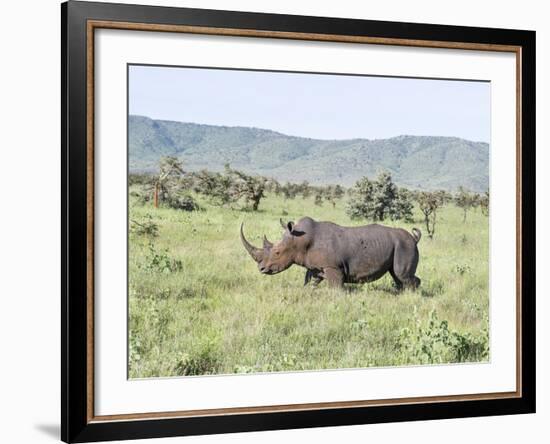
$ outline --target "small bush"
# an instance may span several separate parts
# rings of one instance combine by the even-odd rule
[[[351,196],[348,202],[346,212],[351,219],[371,219],[374,221],[382,221],[389,217],[392,220],[403,220],[411,222],[413,209],[412,194],[405,189],[398,188],[393,182],[390,174],[386,172],[381,172],[375,180],[369,180],[366,176],[356,182],[353,188]]]
[[[458,264],[453,269],[454,272],[462,276],[465,274],[469,273],[472,271],[470,266],[466,265],[462,265]]]
[[[176,259],[172,258],[168,255],[168,250],[158,251],[154,247],[153,243],[149,243],[149,251],[145,259],[145,263],[143,267],[146,271],[153,272],[158,272],[166,274],[183,270],[182,269],[182,264],[181,260]]]
[[[153,220],[152,216],[148,213],[143,220],[139,221],[135,220],[131,220],[131,225],[130,229],[131,233],[135,234],[139,236],[145,236],[149,237],[154,238],[158,236],[158,232],[159,226]]]
[[[150,185],[143,185],[136,189],[131,191],[130,196],[135,198],[138,205],[143,206],[151,202],[152,198],[152,191]]]
[[[165,201],[165,205],[169,207],[169,208],[186,211],[195,211],[199,210],[199,206],[195,201],[190,195],[169,195]]]
[[[418,320],[412,328],[405,328],[401,330],[398,340],[398,347],[401,351],[403,358],[406,362],[426,364],[469,362],[479,362],[489,358],[489,340],[488,327],[484,328],[479,336],[475,336],[469,333],[464,333],[451,329],[446,320],[439,320],[436,312],[432,309],[427,323],[423,324]]]

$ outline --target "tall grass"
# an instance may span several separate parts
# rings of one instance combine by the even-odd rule
[[[417,274],[423,281],[418,291],[396,292],[388,275],[373,283],[348,287],[345,291],[329,289],[324,282],[318,288],[303,287],[304,269],[297,266],[275,276],[261,275],[239,241],[239,226],[244,221],[248,239],[259,246],[264,233],[273,242],[281,237],[279,218],[295,221],[305,215],[350,226],[369,222],[350,221],[344,210],[345,201],[317,206],[313,198],[288,200],[270,194],[261,204],[258,213],[215,206],[199,196],[194,196],[203,210],[190,212],[140,205],[133,196],[130,201],[130,219],[158,224],[156,237],[139,230],[131,230],[129,244],[129,373],[132,378],[165,376],[284,371],[485,361],[489,358],[488,340],[488,218],[477,211],[471,211],[466,222],[462,223],[462,211],[449,204],[440,211],[434,240],[424,236],[419,244],[420,260]],[[420,213],[415,212],[415,223],[387,222],[394,226],[423,228]]]

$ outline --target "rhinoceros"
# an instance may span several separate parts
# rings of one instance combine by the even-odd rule
[[[316,285],[326,279],[330,286],[341,287],[346,283],[357,283],[370,282],[381,278],[386,272],[390,273],[398,289],[409,288],[414,289],[418,287],[421,281],[415,274],[419,259],[417,244],[421,237],[421,231],[414,227],[411,233],[403,229],[374,224],[355,227],[344,227],[331,222],[320,222],[305,216],[296,223],[279,221],[284,230],[283,238],[273,245],[264,235],[263,248],[255,247],[246,240],[241,223],[240,233],[241,241],[250,255],[258,264],[259,272],[268,275],[280,273],[295,264],[306,268],[305,285],[314,277]]]

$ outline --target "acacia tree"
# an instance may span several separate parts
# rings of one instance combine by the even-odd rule
[[[375,221],[378,214],[374,204],[374,182],[370,180],[365,176],[356,182],[355,186],[353,187],[353,191],[346,210],[349,216],[353,219],[368,218],[373,218]]]
[[[265,190],[268,192],[273,193],[278,196],[281,194],[281,186],[279,182],[275,179],[273,178],[269,178],[268,180],[267,178],[266,186]]]
[[[394,220],[402,219],[409,220],[412,218],[412,205],[410,193],[407,193],[404,189],[400,190],[392,181],[391,175],[386,172],[382,172],[374,182],[365,177],[357,181],[353,189],[353,193],[347,207],[347,213],[352,219],[363,218],[371,219],[375,221],[381,221],[388,217]]]
[[[291,183],[287,181],[284,186],[281,187],[281,190],[285,199],[294,199],[298,193],[298,187],[294,184]]]
[[[393,203],[397,196],[397,188],[393,182],[390,174],[386,172],[383,172],[378,175],[373,188],[374,220],[383,220],[389,215]]]
[[[400,220],[402,219],[408,222],[413,222],[412,216],[413,206],[413,197],[412,193],[408,190],[404,188],[398,188],[396,196],[391,206],[389,211],[389,215],[392,220]]]
[[[484,194],[479,197],[479,205],[481,209],[482,214],[483,214],[488,217],[489,211],[489,191],[486,191]]]
[[[325,188],[325,199],[331,203],[333,207],[334,209],[336,205],[336,200],[340,199],[345,193],[344,189],[339,185],[330,185]]]
[[[312,189],[311,188],[308,181],[306,180],[305,180],[297,187],[299,187],[299,191],[304,199],[307,199],[311,194]]]
[[[159,161],[159,172],[154,181],[153,202],[155,208],[158,208],[159,204],[159,200],[167,200],[170,186],[173,186],[175,181],[184,174],[182,162],[174,156],[167,156],[165,157],[161,157]]]
[[[321,191],[317,191],[316,195],[315,193],[314,201],[315,205],[322,206],[323,204],[323,197],[321,193]]]
[[[474,208],[479,205],[479,196],[476,194],[468,192],[464,187],[460,186],[458,189],[457,193],[454,198],[455,205],[463,210],[463,222],[466,222],[467,213],[470,209]]]
[[[424,216],[424,220],[427,232],[429,238],[432,239],[434,235],[437,217],[437,210],[443,206],[447,202],[448,198],[447,194],[443,191],[430,192],[426,191],[420,191],[415,194],[415,198],[418,204],[420,209]]]
[[[259,176],[251,176],[239,171],[231,169],[229,166],[226,166],[226,175],[234,178],[233,179],[230,190],[230,192],[235,199],[244,198],[253,211],[257,211],[261,200],[265,195],[266,188],[268,180],[267,178]]]
[[[201,170],[200,172],[194,173],[195,181],[194,190],[199,193],[207,196],[215,200],[219,205],[225,205],[233,201],[233,197],[231,193],[232,179],[230,176],[219,173],[210,172],[206,170]]]

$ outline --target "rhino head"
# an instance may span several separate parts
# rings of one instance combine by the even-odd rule
[[[296,256],[300,254],[300,247],[294,239],[304,233],[294,230],[294,222],[289,222],[285,224],[281,219],[280,221],[281,225],[285,231],[281,240],[274,244],[267,239],[265,235],[263,241],[263,248],[258,248],[249,243],[246,239],[243,232],[243,224],[241,224],[240,237],[245,248],[253,259],[258,263],[258,268],[261,273],[270,275],[279,273],[289,268],[296,261]]]

